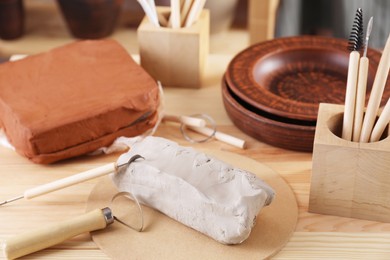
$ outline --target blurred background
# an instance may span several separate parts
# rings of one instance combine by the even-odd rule
[[[275,37],[287,36],[307,34],[331,36],[339,38],[348,38],[351,30],[355,12],[358,8],[362,8],[364,16],[363,19],[365,27],[370,17],[374,16],[373,30],[370,39],[370,46],[376,48],[380,49],[384,47],[387,38],[390,32],[390,0],[296,0],[281,0],[278,7],[277,16],[277,24],[275,30]]]

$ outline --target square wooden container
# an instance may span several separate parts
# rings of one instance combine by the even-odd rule
[[[209,33],[210,19],[208,10],[203,10],[198,21],[188,28],[182,28],[176,29],[164,27],[159,28],[155,26],[145,17],[138,28],[137,33],[140,55],[140,62],[142,67],[155,79],[161,82],[163,86],[169,86],[187,88],[197,88],[201,87],[204,70],[207,61],[207,57],[209,50]],[[157,10],[165,16],[169,16],[169,9],[159,7]]]
[[[380,141],[372,143],[361,143],[349,141],[340,138],[341,134],[343,112],[345,107],[341,105],[325,104],[320,104],[315,135],[313,154],[313,162],[309,206],[309,212],[386,222],[390,222],[390,141],[386,134]]]

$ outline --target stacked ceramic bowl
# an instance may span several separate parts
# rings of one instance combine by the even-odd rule
[[[229,116],[236,126],[246,133],[262,141],[281,148],[308,152],[312,151],[318,107],[320,103],[344,104],[345,90],[348,70],[349,54],[347,47],[347,41],[340,39],[311,36],[297,36],[299,37],[280,38],[256,44],[242,51],[232,59],[222,80],[222,94],[225,108]],[[366,100],[368,100],[369,95],[381,54],[378,50],[369,49],[367,55],[370,61]],[[382,102],[383,105],[390,96],[390,80],[388,80]]]

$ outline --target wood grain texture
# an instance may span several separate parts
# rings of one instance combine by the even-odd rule
[[[313,159],[309,210],[310,212],[373,220],[386,222],[390,222],[390,201],[389,197],[390,183],[388,176],[390,169],[390,163],[389,159],[390,151],[390,142],[388,137],[379,142],[367,143],[352,142],[340,138],[340,130],[342,123],[341,117],[344,106],[329,104],[321,104],[317,124],[316,134],[314,142]]]

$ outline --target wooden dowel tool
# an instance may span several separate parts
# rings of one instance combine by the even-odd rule
[[[342,137],[343,139],[351,141],[352,139],[353,124],[354,120],[355,108],[355,104],[357,84],[358,77],[359,65],[360,54],[356,51],[352,51],[349,58],[348,73],[346,92],[345,101],[345,107],[343,120]]]
[[[385,47],[380,60],[374,81],[366,111],[363,122],[361,135],[360,138],[360,142],[368,142],[373,128],[380,104],[382,99],[383,93],[390,67],[390,33],[389,35]]]
[[[79,183],[106,175],[111,174],[109,173],[117,172],[119,168],[127,166],[131,163],[142,157],[138,155],[132,157],[129,161],[123,164],[118,165],[115,163],[111,163],[74,175],[61,179],[45,184],[26,190],[23,195],[10,199],[0,202],[0,206],[23,198],[27,199],[31,199],[48,193],[68,187]]]

